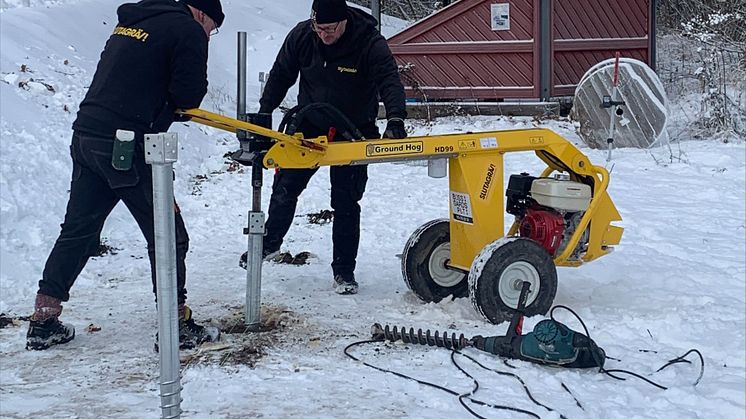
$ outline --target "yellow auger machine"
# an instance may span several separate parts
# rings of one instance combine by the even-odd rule
[[[198,109],[181,111],[193,121],[235,133],[239,136],[266,145],[255,156],[254,162],[266,168],[312,168],[322,166],[351,165],[413,160],[429,160],[433,168],[448,161],[450,200],[450,218],[429,221],[416,230],[405,245],[402,257],[402,273],[407,286],[424,302],[436,302],[448,296],[469,297],[477,311],[494,324],[509,320],[518,304],[523,282],[531,284],[524,315],[545,314],[551,306],[557,290],[556,266],[579,266],[606,254],[620,241],[623,229],[610,223],[622,220],[607,192],[609,174],[605,168],[595,165],[570,142],[548,129],[526,129],[416,137],[400,140],[380,139],[361,141],[329,141],[328,137],[304,138],[301,133],[288,134],[257,125]],[[548,166],[537,177],[524,173],[511,175],[506,190],[503,166],[505,153],[532,151]],[[515,222],[505,231],[504,215],[506,211],[515,217]]]

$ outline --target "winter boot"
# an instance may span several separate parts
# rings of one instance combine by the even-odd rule
[[[41,294],[36,295],[35,310],[31,317],[27,337],[26,350],[43,350],[58,344],[64,344],[74,339],[75,332],[73,327],[60,322],[58,318],[62,311],[61,300]]]
[[[178,307],[179,315],[179,347],[181,350],[192,349],[204,343],[217,341],[220,337],[220,331],[217,327],[211,326],[204,326],[197,324],[193,319],[191,310],[187,305],[182,305]],[[159,348],[158,334],[156,334],[156,340],[154,348],[157,353]]]
[[[180,349],[191,349],[203,343],[217,341],[220,337],[220,331],[217,327],[211,326],[203,326],[198,324],[193,320],[191,309],[185,305],[179,306],[179,337]]]
[[[355,279],[353,274],[349,274],[345,275],[341,274],[334,275],[334,282],[333,286],[336,293],[342,295],[346,295],[357,294],[358,290],[358,284]]]

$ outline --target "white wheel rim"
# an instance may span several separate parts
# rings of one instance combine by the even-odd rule
[[[530,290],[526,304],[527,307],[534,302],[538,295],[540,290],[540,277],[535,267],[530,263],[523,261],[518,261],[511,264],[504,269],[499,279],[498,291],[499,297],[505,305],[511,308],[517,308],[523,281],[529,282],[530,286]]]
[[[449,288],[458,285],[464,278],[465,274],[448,268],[447,269],[446,264],[450,259],[450,243],[443,243],[435,248],[431,254],[428,264],[429,273],[432,279],[437,285],[445,288]]]

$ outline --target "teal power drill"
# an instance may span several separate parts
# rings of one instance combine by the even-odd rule
[[[602,367],[605,361],[605,352],[589,337],[573,330],[553,319],[543,320],[536,324],[532,332],[522,335],[523,311],[525,307],[529,289],[529,282],[523,282],[522,288],[517,309],[511,320],[506,336],[494,336],[488,337],[476,336],[469,340],[470,346],[499,356],[551,366],[570,368],[587,368]]]
[[[372,326],[372,339],[377,340],[401,341],[451,349],[460,349],[471,347],[503,357],[531,362],[543,365],[568,368],[587,368],[602,367],[606,359],[605,352],[589,337],[573,330],[553,319],[540,321],[534,328],[532,332],[522,335],[523,314],[531,285],[524,280],[517,307],[505,336],[476,336],[470,339],[465,338],[463,334],[457,337],[455,333],[439,335],[437,331],[432,335],[429,331],[418,331],[385,327],[377,323]]]

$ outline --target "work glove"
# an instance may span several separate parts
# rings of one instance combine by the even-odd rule
[[[399,118],[390,118],[387,123],[387,125],[382,138],[395,139],[403,139],[407,137],[407,133],[405,127],[403,119]]]

